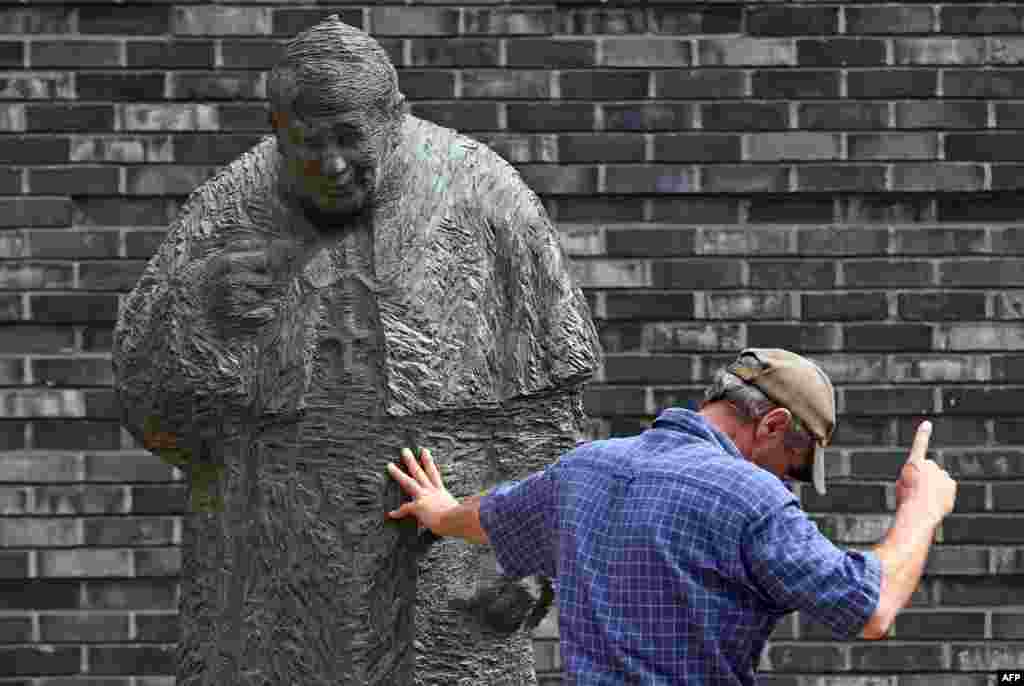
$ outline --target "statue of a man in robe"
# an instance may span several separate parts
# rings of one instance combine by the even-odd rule
[[[119,314],[114,343],[114,368],[124,424],[138,442],[179,465],[191,478],[193,503],[210,505],[185,517],[178,686],[522,686],[536,682],[525,610],[538,594],[528,582],[503,579],[488,548],[445,539],[430,545],[411,522],[393,522],[384,515],[404,498],[384,466],[413,444],[432,448],[456,496],[470,495],[538,470],[575,445],[584,432],[581,389],[599,364],[600,348],[586,302],[572,281],[558,237],[543,207],[512,166],[485,145],[409,114],[391,60],[374,39],[333,16],[290,41],[268,84],[274,132],[193,192]]]

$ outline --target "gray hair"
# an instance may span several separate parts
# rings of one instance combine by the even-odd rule
[[[705,389],[703,404],[724,400],[734,408],[736,416],[745,424],[758,420],[773,410],[782,406],[770,399],[763,391],[730,372],[728,366],[715,371],[711,384]],[[783,442],[787,447],[798,450],[805,449],[814,443],[815,439],[803,426],[799,419],[791,412],[791,422],[783,438]],[[747,367],[760,370],[764,365],[755,355],[747,353],[736,361]]]

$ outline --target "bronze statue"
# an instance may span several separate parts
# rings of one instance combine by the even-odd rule
[[[183,469],[191,477],[193,512],[185,518],[178,686],[412,686],[488,686],[536,684],[528,627],[537,621],[536,587],[501,577],[489,549],[420,537],[412,520],[397,524],[384,516],[404,498],[384,467],[412,443],[432,448],[455,495],[469,495],[537,470],[574,446],[583,432],[582,387],[598,366],[600,348],[586,302],[572,282],[557,235],[543,207],[512,166],[486,146],[410,114],[390,59],[373,38],[333,17],[292,39],[268,83],[274,132],[193,192],[119,314],[114,343],[114,369],[124,423],[137,441]]]

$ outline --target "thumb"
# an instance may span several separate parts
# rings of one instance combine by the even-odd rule
[[[406,517],[413,513],[414,502],[407,502],[397,509],[388,512],[387,515],[390,518],[397,519]]]

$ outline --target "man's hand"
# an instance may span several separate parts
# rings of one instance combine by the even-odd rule
[[[411,450],[402,449],[402,456],[411,476],[405,473],[392,462],[387,465],[390,474],[413,500],[404,504],[396,510],[388,512],[388,517],[397,519],[412,515],[424,526],[439,536],[444,536],[453,533],[444,530],[442,522],[443,516],[458,507],[459,503],[445,488],[439,471],[428,449],[421,448],[422,467],[415,459]]]
[[[936,524],[954,509],[957,485],[944,469],[932,460],[926,458],[931,432],[931,422],[924,421],[918,427],[908,459],[903,468],[896,484],[896,498],[898,507],[905,503],[935,519]]]

